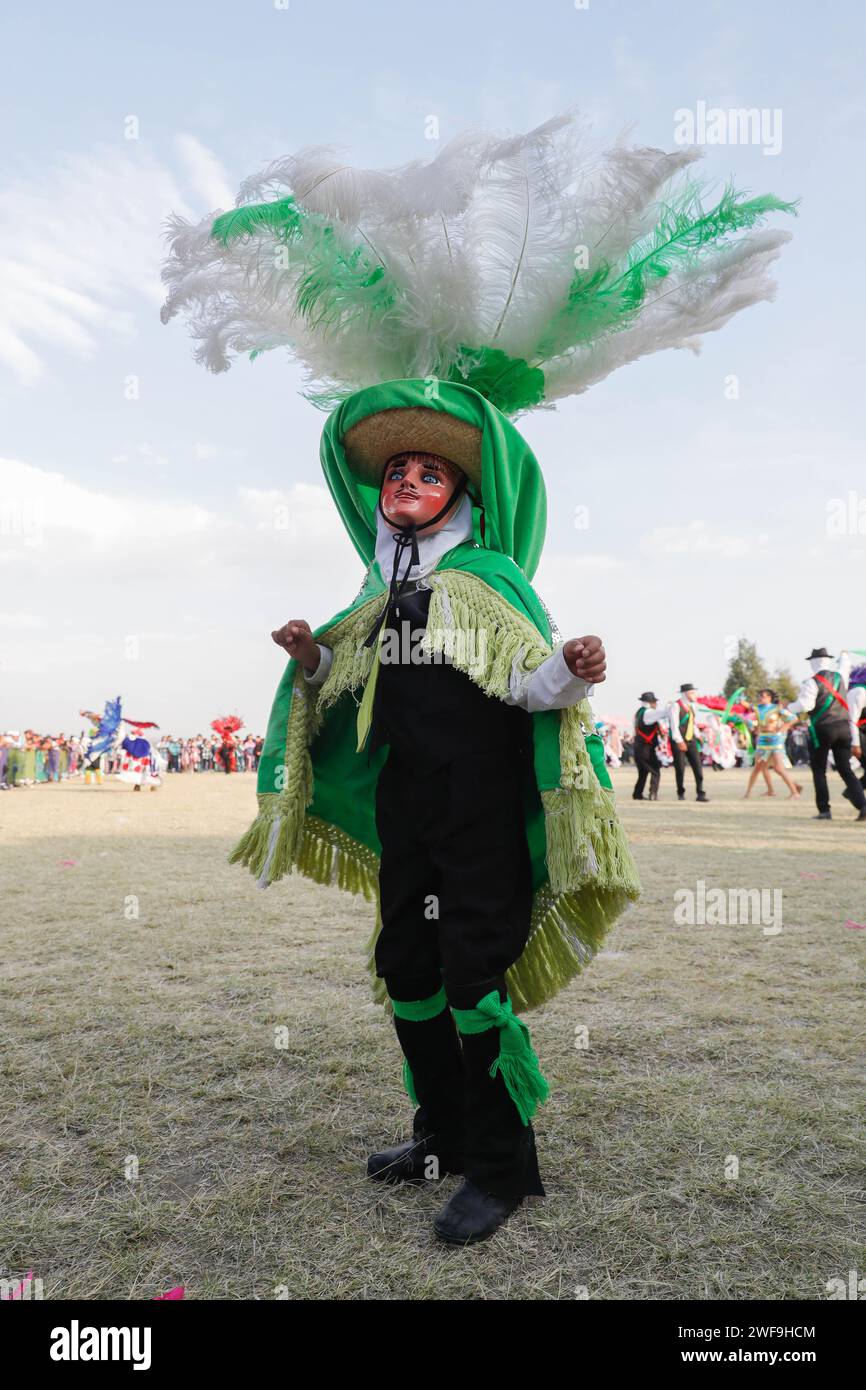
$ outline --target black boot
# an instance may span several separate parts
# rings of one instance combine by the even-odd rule
[[[450,1244],[468,1245],[485,1239],[493,1235],[523,1201],[522,1197],[504,1198],[485,1192],[469,1179],[464,1179],[434,1221],[434,1231],[439,1238]]]
[[[449,1173],[463,1173],[462,1164],[457,1156],[439,1153],[435,1135],[425,1135],[370,1155],[367,1161],[367,1176],[373,1180],[393,1184],[401,1183],[420,1184],[430,1181],[435,1181]]]
[[[709,802],[709,798],[703,790],[702,790],[697,793],[696,800],[704,803]]]
[[[830,810],[819,812],[812,818],[822,820],[828,820],[832,819],[832,815]]]

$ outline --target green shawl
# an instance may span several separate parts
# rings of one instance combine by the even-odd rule
[[[327,483],[353,544],[368,567],[362,589],[350,605],[314,631],[315,638],[333,649],[332,668],[321,688],[310,686],[294,659],[288,663],[273,704],[258,773],[258,816],[229,857],[248,866],[263,888],[293,869],[321,883],[332,881],[377,903],[377,925],[370,946],[370,968],[378,928],[378,864],[380,847],[375,824],[375,788],[388,749],[357,753],[357,711],[373,661],[373,651],[362,644],[381,608],[388,587],[374,559],[378,490],[360,483],[347,464],[341,440],[354,423],[379,411],[417,405],[454,414],[482,431],[482,493],[485,509],[485,544],[481,546],[476,513],[474,538],[447,551],[427,580],[432,590],[424,647],[443,652],[492,698],[505,698],[514,661],[525,671],[534,670],[553,651],[550,617],[531,585],[545,534],[546,498],[540,467],[520,434],[492,404],[468,386],[408,379],[368,388],[347,399],[330,416],[322,437],[321,458]],[[532,861],[534,896],[528,945],[506,975],[515,1009],[533,1008],[555,995],[594,955],[615,920],[640,891],[636,870],[616,815],[610,781],[588,703],[532,714],[534,781],[525,794],[526,835]],[[383,983],[374,977],[374,994],[384,1001]]]

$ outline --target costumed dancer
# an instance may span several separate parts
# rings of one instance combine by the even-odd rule
[[[236,772],[238,767],[237,751],[238,743],[236,736],[243,725],[243,720],[235,714],[224,718],[213,720],[211,726],[219,735],[221,742],[216,752],[216,760],[226,774]]]
[[[165,319],[185,309],[205,365],[224,371],[231,353],[289,346],[319,385],[311,399],[331,409],[320,448],[326,483],[367,572],[357,599],[314,631],[297,619],[276,632],[292,655],[276,696],[259,767],[259,816],[232,854],[266,886],[292,869],[376,899],[377,926],[371,953],[377,998],[390,1002],[415,1112],[412,1140],[370,1156],[367,1174],[376,1180],[415,1182],[453,1170],[464,1179],[434,1223],[439,1237],[462,1245],[492,1234],[527,1194],[542,1192],[531,1119],[548,1090],[520,1013],[550,999],[592,958],[613,923],[638,892],[637,876],[616,815],[602,748],[584,694],[604,673],[603,649],[595,637],[563,642],[531,584],[545,539],[545,489],[536,459],[507,417],[584,389],[619,365],[659,348],[683,346],[773,290],[766,270],[786,234],[755,229],[768,212],[791,209],[772,196],[745,200],[730,188],[712,210],[704,210],[694,184],[668,196],[668,182],[697,152],[616,148],[588,161],[571,117],[558,118],[523,137],[460,136],[429,163],[388,171],[356,171],[332,151],[313,150],[277,162],[243,186],[237,209],[194,227],[174,218]],[[401,621],[422,632],[416,661],[391,658]],[[575,245],[588,247],[588,263],[575,270]]]
[[[862,665],[851,672],[849,680],[848,702],[852,743],[852,756],[860,761],[861,785],[866,792],[866,665]],[[852,799],[847,785],[842,797]]]
[[[691,767],[695,780],[698,802],[709,802],[703,787],[703,772],[701,756],[701,743],[697,728],[696,713],[697,694],[696,687],[690,683],[683,683],[680,687],[679,697],[668,706],[667,714],[675,772],[678,800],[685,800],[685,767],[687,763]]]
[[[132,784],[135,791],[140,791],[144,785],[152,791],[156,790],[161,786],[160,759],[156,750],[143,731],[158,728],[157,724],[147,721],[136,721],[124,719],[129,731],[120,743],[121,757],[118,779]]]
[[[85,785],[95,782],[100,785],[103,780],[103,758],[116,747],[123,718],[122,714],[121,697],[119,696],[114,700],[107,700],[103,715],[87,710],[80,710],[81,716],[90,719],[92,723],[87,746],[83,755],[84,775]]]
[[[640,706],[635,715],[634,722],[635,737],[634,754],[638,770],[638,775],[633,794],[633,800],[657,800],[660,782],[661,766],[658,754],[659,735],[665,730],[665,711],[658,708],[658,698],[653,691],[645,691],[639,696]],[[645,798],[643,794],[648,777],[650,782],[649,798]]]
[[[719,715],[714,712],[707,715],[705,727],[708,732],[710,754],[714,770],[731,770],[736,764],[736,749],[732,732],[729,725],[720,719]]]
[[[784,717],[775,691],[767,688],[758,692],[758,703],[755,707],[758,721],[758,735],[755,747],[755,762],[750,774],[744,799],[749,799],[754,784],[760,775],[764,776],[767,783],[767,797],[776,795],[768,773],[774,770],[788,788],[790,798],[799,799],[803,787],[789,775],[784,762],[787,731],[791,724]]]
[[[786,708],[785,713],[791,716],[807,714],[810,742],[810,758],[817,808],[816,820],[830,820],[832,816],[826,772],[828,757],[832,751],[835,768],[845,784],[851,802],[858,812],[858,821],[866,823],[866,796],[851,765],[853,735],[847,698],[852,659],[847,651],[842,652],[834,665],[834,657],[823,647],[813,649],[808,658],[812,674],[801,685],[797,699]]]

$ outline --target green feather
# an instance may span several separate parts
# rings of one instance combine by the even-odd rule
[[[361,246],[343,249],[329,224],[322,224],[318,237],[305,236],[302,248],[304,255],[303,273],[296,287],[295,302],[297,312],[322,334],[339,333],[349,321],[360,315],[369,323],[391,310],[398,298],[397,287],[383,265],[374,263]]]
[[[477,349],[460,347],[457,360],[444,374],[445,379],[474,388],[507,416],[540,404],[544,397],[544,373],[538,368],[529,367],[525,360],[511,357],[501,350],[488,347]]]
[[[732,186],[727,187],[718,203],[707,212],[702,205],[700,186],[689,182],[676,200],[661,207],[658,223],[649,235],[634,243],[625,259],[613,263],[605,261],[589,270],[578,270],[569,286],[565,304],[537,348],[536,364],[570,348],[595,341],[602,333],[630,327],[643,307],[649,286],[666,278],[673,270],[690,268],[736,233],[756,227],[772,211],[796,214],[798,203],[786,202],[771,193],[747,199]]]
[[[216,218],[211,229],[211,236],[225,246],[232,240],[249,237],[265,231],[275,234],[296,235],[300,230],[304,214],[297,206],[293,197],[289,196],[273,202],[249,205],[222,214]]]
[[[734,186],[728,186],[718,204],[708,212],[703,211],[698,186],[689,185],[677,203],[663,207],[659,222],[650,237],[636,244],[630,253],[627,267],[610,288],[613,293],[622,285],[624,306],[629,309],[643,304],[648,281],[664,277],[680,264],[689,263],[703,251],[714,248],[730,234],[753,228],[770,212],[779,211],[796,214],[796,204],[785,202],[770,193],[741,202],[737,201],[740,196]]]
[[[236,240],[266,233],[280,242],[286,256],[283,269],[293,284],[295,311],[325,335],[340,332],[350,320],[360,315],[369,323],[391,310],[398,297],[397,288],[383,265],[373,260],[362,245],[348,246],[335,235],[335,225],[318,214],[308,212],[298,206],[292,196],[277,201],[246,206],[220,215],[213,223],[210,235],[224,246]]]

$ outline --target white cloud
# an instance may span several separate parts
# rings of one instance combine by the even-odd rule
[[[0,628],[22,629],[34,629],[46,626],[46,619],[30,613],[0,613]]]
[[[172,210],[189,217],[201,215],[201,203],[226,202],[227,183],[215,156],[193,136],[181,136],[177,143],[184,167],[182,179],[133,140],[99,147],[87,154],[67,156],[38,174],[11,180],[0,192],[0,299],[4,303],[0,342],[0,361],[22,385],[30,385],[43,371],[46,357],[54,347],[86,359],[94,352],[99,336],[130,337],[136,297],[159,303],[163,294],[158,272],[164,252],[161,234],[165,219]]]
[[[175,144],[187,169],[192,189],[204,203],[208,211],[220,209],[224,210],[234,206],[234,195],[218,159],[202,142],[192,135],[182,134],[176,137]]]
[[[699,519],[685,523],[657,527],[640,539],[639,544],[640,553],[649,558],[696,556],[713,556],[725,559],[735,559],[749,556],[757,549],[765,549],[769,544],[769,537],[767,533],[730,532]]]
[[[211,704],[242,707],[256,729],[262,727],[282,667],[269,631],[292,616],[306,617],[314,627],[341,609],[358,588],[363,571],[325,488],[306,484],[271,490],[237,488],[233,496],[204,506],[193,500],[154,495],[149,484],[120,493],[85,487],[56,471],[44,470],[16,459],[0,459],[0,563],[6,560],[3,589],[8,608],[7,619],[0,618],[0,667],[4,676],[1,722],[17,721],[49,728],[69,724],[72,708],[121,690],[151,717],[185,718],[198,725]]]

